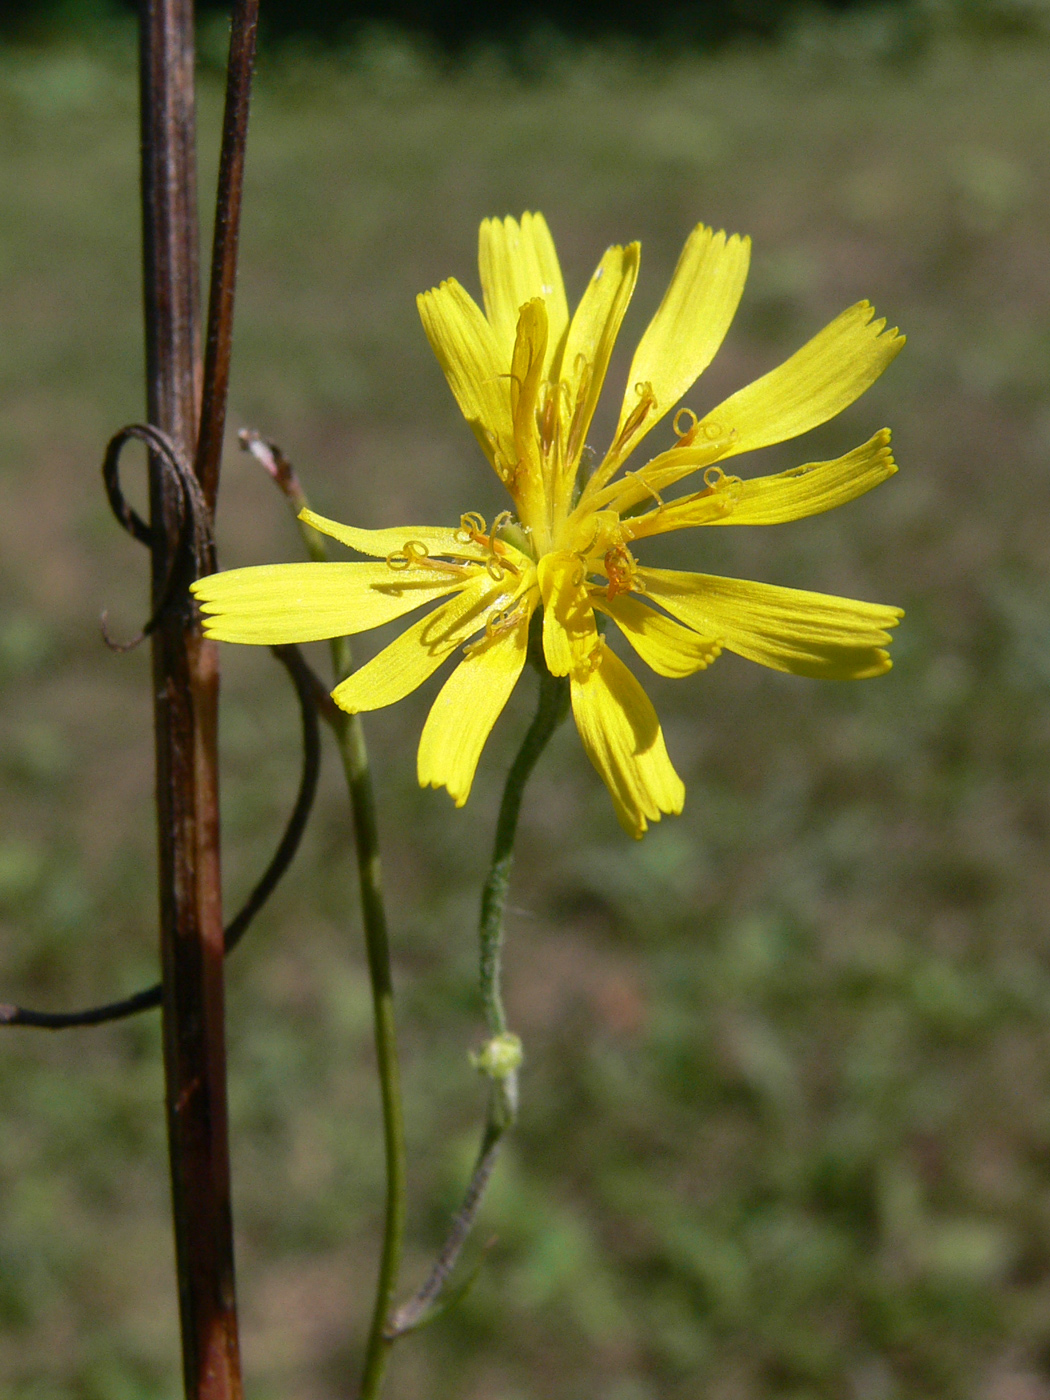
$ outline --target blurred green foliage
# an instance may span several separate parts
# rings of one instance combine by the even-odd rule
[[[629,843],[567,725],[527,794],[507,953],[509,1017],[526,1044],[521,1126],[495,1181],[476,1243],[499,1239],[466,1303],[396,1354],[390,1393],[402,1400],[1042,1400],[1050,1394],[1050,472],[1048,47],[946,29],[935,45],[902,55],[891,28],[865,20],[800,28],[782,50],[652,62],[621,51],[551,52],[543,78],[521,83],[490,57],[442,75],[413,48],[378,39],[349,56],[263,62],[252,125],[231,420],[281,440],[322,511],[368,526],[445,520],[501,508],[497,486],[458,415],[416,320],[414,293],[452,274],[474,287],[474,241],[481,216],[543,209],[575,297],[607,242],[641,237],[644,268],[595,438],[608,431],[631,351],[696,220],[753,234],[756,258],[740,314],[718,359],[687,400],[699,412],[776,363],[847,304],[866,296],[910,334],[907,351],[857,406],[807,439],[741,463],[755,472],[835,455],[891,424],[902,473],[862,502],[794,527],[675,536],[649,559],[898,603],[907,608],[889,677],[840,687],[779,676],[729,656],[687,683],[646,678],[689,793],[684,815]],[[0,51],[0,772],[0,989],[4,998],[57,1008],[134,990],[155,975],[149,658],[106,653],[96,620],[131,634],[145,605],[145,559],[108,518],[97,472],[104,440],[142,410],[134,52],[117,38],[108,47]],[[331,1400],[351,1392],[368,1312],[382,1190],[377,1101],[345,797],[331,761],[304,853],[230,967],[230,1057],[240,1284],[250,1394],[263,1400]],[[175,1400],[178,1378],[157,1024],[65,1033],[7,1032],[0,1042],[0,1392],[14,1400]],[[413,1217],[405,1287],[421,1277],[469,1169],[482,1095],[466,1054],[482,1037],[474,989],[474,915],[501,779],[532,703],[524,685],[493,736],[467,809],[415,786],[413,749],[432,689],[368,720],[380,793],[408,1097]],[[224,648],[225,862],[231,911],[266,859],[295,791],[297,719],[287,685],[264,651]],[[230,440],[218,529],[225,565],[298,557],[282,501]],[[206,75],[202,95],[203,190],[213,187],[220,91]]]

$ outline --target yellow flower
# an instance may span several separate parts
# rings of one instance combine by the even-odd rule
[[[457,528],[355,529],[303,512],[312,526],[377,561],[265,565],[211,576],[194,585],[208,635],[226,641],[275,644],[359,633],[443,600],[334,690],[334,700],[350,713],[375,709],[407,696],[459,648],[466,653],[435,699],[421,735],[417,768],[421,785],[445,786],[458,806],[467,800],[483,745],[525,665],[530,618],[541,607],[543,652],[551,674],[570,677],[573,714],[585,749],[609,789],[621,824],[635,837],[662,814],[681,811],[685,790],[667,754],[657,715],[639,682],[604,640],[604,618],[612,619],[636,653],[661,676],[682,677],[705,668],[725,648],[775,669],[813,677],[853,679],[878,675],[891,665],[885,649],[900,609],[748,581],[651,568],[637,562],[634,547],[649,536],[693,526],[764,525],[799,519],[850,501],[895,473],[887,429],[838,460],[807,464],[776,475],[742,480],[718,465],[733,456],[797,436],[833,417],[866,390],[904,345],[864,301],[846,310],[784,363],[699,418],[682,408],[673,419],[675,443],[634,471],[623,464],[712,361],[736,311],[748,268],[750,241],[697,226],[685,244],[671,283],[636,350],[612,444],[595,468],[586,440],[617,334],[636,282],[640,246],[608,248],[571,318],[553,242],[543,217],[526,213],[521,220],[487,220],[481,225],[479,263],[485,310],[453,279],[418,297],[424,328],[453,394],[515,506],[488,525],[478,514],[464,514]],[[702,487],[670,499],[670,488],[700,472]]]

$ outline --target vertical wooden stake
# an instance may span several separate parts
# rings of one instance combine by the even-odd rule
[[[223,942],[220,885],[216,735],[218,674],[215,646],[202,640],[188,605],[169,608],[153,635],[153,665],[165,1076],[185,1388],[187,1400],[240,1400],[242,1393],[235,1302],[224,1048]],[[201,392],[198,237],[196,200],[193,0],[141,0],[142,190],[148,415],[191,463],[195,457]],[[153,600],[157,604],[179,545],[184,504],[170,476],[151,458],[150,483]]]

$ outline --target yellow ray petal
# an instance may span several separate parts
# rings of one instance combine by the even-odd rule
[[[400,700],[424,682],[455,649],[483,626],[488,612],[508,596],[485,575],[475,580],[456,597],[451,599],[420,620],[332,691],[333,700],[350,713],[377,709]]]
[[[895,474],[898,470],[889,447],[891,431],[883,429],[863,445],[833,461],[806,464],[775,475],[745,480],[730,489],[736,500],[731,512],[709,523],[751,525],[784,523],[817,514],[852,501]]]
[[[662,503],[652,510],[641,515],[631,516],[621,522],[621,530],[625,543],[674,530],[718,523],[734,508],[736,477],[727,481],[670,503]]]
[[[320,532],[363,554],[385,559],[392,555],[402,555],[407,542],[423,543],[431,556],[445,556],[482,562],[489,557],[489,551],[483,546],[472,541],[468,532],[458,529],[428,526],[408,526],[374,530],[361,529],[343,524],[324,517],[309,509],[302,509],[298,518]],[[518,551],[511,552],[519,558]]]
[[[592,592],[592,601],[595,608],[614,619],[635,651],[658,674],[673,678],[681,678],[706,668],[721,652],[721,642],[714,636],[704,636],[659,613],[631,595],[617,595],[610,599],[597,592]]]
[[[862,394],[875,381],[901,349],[906,339],[895,329],[885,330],[885,319],[874,320],[874,309],[864,300],[843,312],[784,363],[730,397],[707,415],[700,427],[737,433],[725,455],[729,456],[793,438],[834,417]]]
[[[684,802],[684,787],[668,757],[658,718],[645,692],[626,666],[605,646],[599,667],[585,680],[573,678],[571,686],[572,711],[586,752],[609,790],[620,823],[629,834],[637,838],[645,832],[649,820],[659,820],[661,813],[680,813]]]
[[[546,312],[542,298],[534,298],[522,306],[518,317],[510,374],[512,414],[516,454],[512,489],[522,523],[534,530],[544,530],[547,524],[546,495],[540,452],[536,414],[539,400],[548,329]]]
[[[748,581],[675,571],[640,568],[636,570],[637,584],[649,597],[676,618],[699,631],[720,637],[725,648],[769,667],[799,675],[831,679],[859,679],[878,675],[889,669],[892,662],[884,648],[891,640],[889,632],[904,614],[898,608]]]
[[[543,362],[545,373],[560,348],[569,319],[563,280],[553,241],[543,215],[525,212],[519,225],[514,218],[483,220],[479,234],[479,269],[485,308],[505,362],[509,364],[514,345],[519,312],[523,304],[538,296],[544,299],[549,327],[549,336]]]
[[[716,525],[780,525],[787,521],[797,521],[855,500],[896,473],[897,465],[889,448],[889,428],[883,428],[874,438],[831,462],[809,462],[773,476],[757,476],[732,488],[731,494],[736,498],[732,511],[710,523]]]
[[[898,471],[889,447],[890,431],[884,428],[865,444],[836,460],[803,465],[775,475],[744,480],[722,477],[706,489],[622,522],[625,539],[631,540],[679,529],[705,525],[767,525],[789,522],[827,511],[861,496]]]
[[[422,605],[467,586],[470,577],[436,578],[432,575],[399,576],[384,563],[308,562],[255,566],[213,574],[190,585],[202,609],[205,634],[216,640],[268,645],[311,641],[359,633],[389,622]]]
[[[599,642],[583,565],[577,556],[562,551],[541,556],[537,568],[537,578],[543,605],[543,641],[545,661],[552,675],[562,676],[580,668],[590,669],[593,654]]]
[[[457,281],[450,279],[416,298],[425,333],[463,414],[501,478],[505,479],[507,466],[514,461],[512,424],[510,408],[509,354],[503,354],[494,332],[478,306]]]
[[[714,231],[699,224],[688,237],[663,299],[637,347],[628,376],[627,389],[615,437],[615,461],[622,461],[689,389],[714,358],[736,312],[747,276],[750,254],[750,239]],[[638,401],[636,385],[651,384],[656,404],[630,434],[620,437]]]
[[[523,607],[510,623],[490,637],[483,637],[451,674],[434,701],[423,729],[418,750],[418,779],[421,786],[446,787],[457,807],[464,805],[469,795],[478,761],[489,734],[517,682],[526,659],[531,608]]]
[[[611,246],[603,256],[572,318],[560,367],[560,379],[563,386],[560,407],[564,471],[559,490],[565,498],[571,490],[580,456],[600,394],[614,344],[637,279],[641,245],[633,243],[625,247]]]

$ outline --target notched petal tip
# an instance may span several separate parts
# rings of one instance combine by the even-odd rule
[[[893,661],[889,653],[883,649],[878,649],[874,654],[871,663],[867,668],[858,670],[849,676],[845,677],[830,677],[830,679],[839,679],[856,680],[880,677],[893,668]]]
[[[351,677],[337,686],[329,693],[331,698],[337,706],[345,712],[352,715],[360,713],[360,707],[349,700],[347,694]]]

